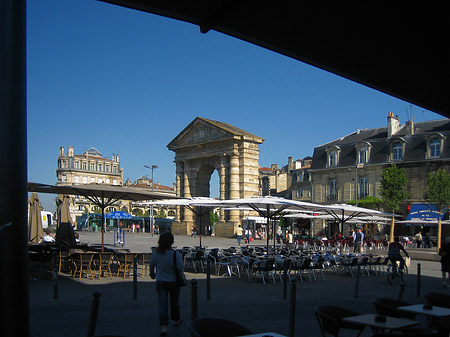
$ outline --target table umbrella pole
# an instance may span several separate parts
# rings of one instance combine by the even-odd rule
[[[269,253],[269,248],[270,226],[270,216],[269,218],[270,207],[268,203],[266,206],[267,228],[266,227],[267,238],[267,256]]]
[[[203,213],[201,211],[201,207],[199,207],[200,210],[199,215],[200,213],[199,218],[199,232],[200,230],[199,236],[200,244],[200,248],[202,248],[202,219]]]
[[[101,208],[102,212],[101,221],[101,236],[102,252],[104,252],[104,232],[105,228],[104,223],[104,215],[105,217],[104,210],[104,201],[103,194],[102,192],[102,196],[101,200],[102,202]]]

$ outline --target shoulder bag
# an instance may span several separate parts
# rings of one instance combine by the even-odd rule
[[[176,282],[179,287],[183,287],[187,285],[187,282],[186,277],[183,271],[178,270],[176,260],[176,250],[174,250],[174,258],[173,260],[174,270],[176,277]]]

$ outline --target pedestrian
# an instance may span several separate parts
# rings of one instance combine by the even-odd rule
[[[291,232],[287,231],[287,238],[288,246],[289,248],[293,248],[293,236]]]
[[[174,238],[171,232],[165,232],[160,235],[156,251],[152,254],[150,262],[150,275],[152,279],[156,279],[156,287],[159,303],[159,323],[161,327],[160,336],[167,336],[167,326],[169,323],[169,312],[168,299],[170,295],[170,316],[173,321],[175,321],[175,326],[179,326],[183,320],[180,313],[179,300],[180,288],[177,282],[175,268],[182,272],[183,268],[183,264],[181,254],[175,250],[171,249],[174,242]],[[176,267],[175,265],[174,260],[176,260]]]
[[[247,228],[245,231],[245,243],[248,244],[250,243],[250,239],[252,235],[252,233],[251,229]]]
[[[431,248],[430,237],[429,238],[429,233],[427,233],[429,232],[425,233],[424,238],[423,236],[424,248]]]
[[[450,237],[445,238],[445,244],[440,248],[439,253],[441,257],[440,261],[441,265],[442,277],[443,280],[442,287],[450,288]],[[448,283],[446,280],[446,273],[448,276]]]
[[[422,239],[423,240],[421,232],[420,231],[415,235],[415,239],[417,247],[418,248],[420,248],[422,243]]]
[[[361,249],[364,238],[364,234],[362,232],[361,228],[357,228],[356,232],[353,233],[353,239],[354,247],[353,252],[356,253],[361,253]]]
[[[240,245],[242,238],[243,230],[241,226],[242,225],[238,225],[238,228],[236,229],[237,241],[238,245]]]

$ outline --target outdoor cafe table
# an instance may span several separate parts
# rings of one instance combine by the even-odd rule
[[[450,316],[450,308],[441,307],[437,306],[433,306],[429,309],[426,309],[423,304],[413,304],[415,305],[411,305],[398,307],[398,309],[410,312],[418,313],[419,314],[423,314],[429,317],[434,317],[441,318],[443,317]]]
[[[411,320],[405,319],[396,318],[387,316],[383,316],[386,318],[386,321],[377,321],[375,318],[380,315],[374,314],[365,314],[343,318],[342,321],[349,323],[354,323],[362,325],[373,328],[377,330],[395,330],[413,326],[419,324],[419,322]]]

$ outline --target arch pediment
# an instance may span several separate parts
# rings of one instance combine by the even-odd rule
[[[261,143],[265,140],[255,135],[226,123],[211,120],[199,117],[197,117],[179,134],[166,146],[171,150],[180,149],[180,148],[203,144],[211,143],[219,141],[230,140],[232,139],[252,141],[257,143]]]

